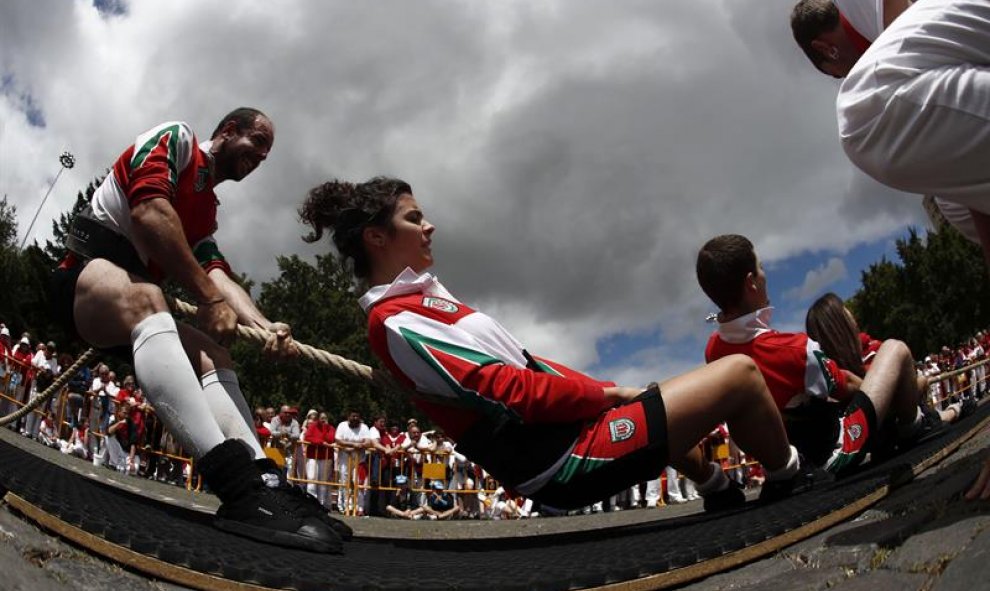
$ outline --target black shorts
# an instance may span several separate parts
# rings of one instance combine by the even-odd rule
[[[846,404],[814,399],[796,409],[787,409],[782,412],[789,441],[811,462],[834,473],[840,473],[860,465],[876,439],[877,427],[876,412],[873,403],[865,393],[857,391]]]
[[[666,411],[658,386],[653,385],[632,401],[609,410],[587,425],[578,438],[565,464],[546,485],[530,496],[535,500],[560,509],[580,508],[606,499],[639,483],[656,479],[668,463],[669,453]]]
[[[87,263],[80,261],[71,266],[65,267],[61,265],[55,269],[50,279],[48,292],[50,308],[53,318],[71,335],[78,338],[74,314],[74,302],[76,286],[80,275]]]

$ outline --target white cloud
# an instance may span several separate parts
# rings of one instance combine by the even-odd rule
[[[786,291],[784,295],[786,299],[791,300],[805,301],[819,296],[826,292],[826,288],[848,277],[847,269],[842,259],[833,257],[824,262],[821,266],[808,271],[805,275],[803,283],[799,286]]]
[[[232,3],[219,0],[129,2],[127,15],[103,18],[91,3],[50,0],[0,4],[0,76],[12,75],[43,111],[46,128],[30,127],[15,97],[0,96],[0,191],[18,207],[22,219],[32,211],[57,169],[57,155],[67,147],[77,155],[77,167],[62,177],[34,232],[40,240],[51,230],[49,220],[71,205],[78,190],[103,171],[138,133],[164,120],[184,119],[202,138],[229,109],[246,104],[266,110],[276,123],[276,143],[268,161],[242,183],[221,185],[220,242],[233,265],[261,281],[274,275],[276,254],[311,254],[329,247],[303,245],[294,211],[309,187],[330,177],[358,180],[387,173],[410,181],[429,217],[436,222],[436,271],[457,296],[483,305],[538,353],[586,368],[599,362],[595,343],[604,336],[656,330],[669,339],[704,338],[702,318],[710,306],[697,288],[693,269],[696,250],[712,235],[734,231],[753,237],[765,262],[812,250],[841,252],[924,219],[916,201],[888,191],[854,173],[835,139],[834,82],[814,72],[790,38],[787,17],[794,0],[667,0],[663,2],[328,2]]]

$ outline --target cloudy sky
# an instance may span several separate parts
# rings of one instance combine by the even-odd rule
[[[435,225],[435,271],[456,296],[494,315],[534,352],[628,385],[668,377],[702,363],[711,305],[697,286],[693,270],[697,249],[716,233],[743,233],[753,240],[767,270],[779,328],[799,328],[809,302],[827,290],[851,296],[862,269],[885,253],[908,226],[925,224],[919,198],[889,192],[853,169],[837,142],[834,105],[837,83],[814,72],[791,39],[787,19],[793,0],[540,1],[519,0],[362,2],[179,0],[169,2],[36,0],[0,4],[0,191],[18,209],[21,235],[59,168],[58,153],[70,149],[78,164],[61,176],[31,237],[47,238],[52,218],[70,207],[78,190],[104,171],[138,133],[166,120],[186,120],[202,138],[234,106],[256,106],[272,116],[277,138],[269,160],[243,182],[222,184],[220,244],[235,267],[262,281],[273,276],[276,255],[296,252],[307,258],[329,246],[304,246],[294,210],[310,187],[331,177],[358,181],[384,173],[407,180]]]

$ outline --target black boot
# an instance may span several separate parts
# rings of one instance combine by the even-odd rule
[[[349,541],[353,536],[353,529],[342,521],[334,518],[330,515],[329,510],[320,503],[317,499],[301,488],[290,484],[286,481],[282,470],[270,457],[254,461],[256,467],[261,473],[265,484],[279,494],[291,496],[301,501],[304,510],[330,527],[345,541]]]
[[[326,553],[342,553],[342,543],[339,536],[329,527],[320,520],[308,514],[301,503],[277,494],[266,486],[245,445],[239,441],[231,439],[212,449],[197,462],[197,467],[211,489],[223,503],[217,512],[214,525],[219,529],[261,541],[291,547]]]

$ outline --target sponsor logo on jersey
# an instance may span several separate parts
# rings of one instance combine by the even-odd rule
[[[634,422],[626,417],[609,421],[609,429],[612,443],[616,443],[630,439],[635,433],[636,428]]]
[[[201,192],[207,187],[207,183],[209,178],[209,169],[206,167],[199,167],[197,170],[196,179],[194,185],[194,192]]]
[[[459,309],[457,305],[445,299],[428,296],[423,298],[422,305],[425,307],[449,313],[456,313]]]

